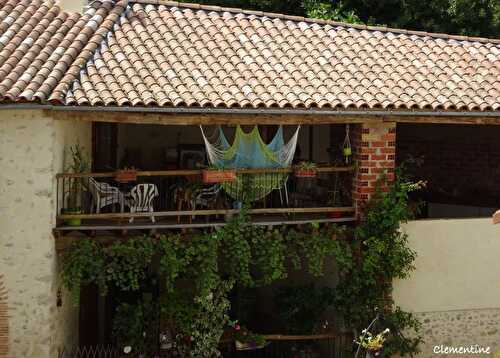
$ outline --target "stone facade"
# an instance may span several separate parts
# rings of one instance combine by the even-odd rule
[[[9,293],[9,358],[29,357],[44,358],[57,358],[57,349],[64,345],[72,345],[77,338],[77,309],[71,306],[69,299],[65,299],[62,307],[57,307],[58,275],[58,259],[52,232],[55,222],[55,174],[62,169],[62,160],[64,148],[78,140],[84,145],[90,146],[91,124],[84,123],[57,121],[41,111],[2,111],[0,121],[0,216],[0,271],[4,276],[6,288]]]
[[[477,352],[479,347],[485,348],[489,347],[490,356],[498,352],[500,355],[500,308],[495,309],[459,310],[454,311],[432,312],[417,313],[416,316],[423,324],[422,330],[425,338],[425,342],[421,347],[421,353],[418,358],[425,358],[436,357],[438,352],[444,351],[445,347],[475,347]],[[468,353],[470,354],[460,354],[459,357],[474,357],[481,356],[481,354]],[[482,354],[482,356],[487,356],[487,354]]]

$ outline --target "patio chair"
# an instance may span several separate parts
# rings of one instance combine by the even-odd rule
[[[129,199],[126,200],[130,208],[130,213],[143,212],[154,212],[153,201],[159,194],[157,186],[153,184],[138,184],[132,188]],[[151,216],[150,218],[153,223],[155,223],[155,217]],[[134,220],[133,216],[129,221],[131,224]]]
[[[194,211],[198,207],[210,208],[214,204],[221,189],[220,185],[216,184],[207,188],[204,188],[199,191],[193,201],[192,207]]]
[[[95,206],[95,213],[100,213],[100,210],[105,207],[111,205],[116,204],[120,204],[120,212],[124,212],[124,206],[126,202],[124,194],[116,187],[104,182],[99,182],[94,179],[90,177],[88,180],[88,185],[89,191],[92,195],[91,210],[92,212]]]
[[[202,208],[210,209],[217,208],[218,204],[218,200],[219,194],[222,188],[218,183],[209,187],[201,189],[196,193],[196,197],[192,201],[192,209],[195,210],[199,207],[204,207]],[[193,214],[192,219],[196,218]],[[208,216],[206,216],[207,222],[208,220]]]

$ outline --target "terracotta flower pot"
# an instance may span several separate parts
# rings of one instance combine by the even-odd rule
[[[122,183],[125,183],[138,180],[137,179],[137,170],[133,169],[132,170],[126,169],[124,170],[120,170],[116,171],[115,176],[115,181]]]
[[[316,177],[317,174],[315,170],[306,170],[296,169],[294,173],[296,177]]]
[[[205,183],[217,183],[230,182],[235,180],[236,178],[236,171],[234,170],[204,170],[202,171],[203,181]]]

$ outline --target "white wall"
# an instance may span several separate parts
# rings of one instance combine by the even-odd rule
[[[404,231],[408,233],[410,246],[419,253],[415,263],[416,269],[409,280],[401,280],[394,283],[394,298],[405,309],[419,312],[430,311],[465,309],[500,308],[500,225],[492,225],[491,218],[479,219],[424,220],[410,222],[403,227]]]
[[[415,262],[416,269],[408,280],[395,280],[393,296],[397,304],[404,309],[415,313],[422,323],[425,343],[422,347],[422,357],[434,357],[434,346],[442,344],[449,346],[464,346],[474,344],[490,347],[493,353],[500,349],[500,225],[493,225],[491,218],[472,219],[425,220],[409,222],[402,228],[409,236],[409,244],[419,254]]]

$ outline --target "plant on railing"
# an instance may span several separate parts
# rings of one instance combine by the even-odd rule
[[[132,167],[127,167],[125,166],[124,168],[120,169],[117,170],[114,177],[115,181],[122,183],[132,182],[137,180],[138,171],[136,168]]]
[[[82,208],[81,201],[82,203],[83,185],[82,178],[69,178],[69,182],[67,187],[67,191],[64,194],[64,199],[67,200],[67,206],[62,211],[63,214],[82,214]],[[90,171],[90,160],[79,143],[78,143],[73,146],[69,147],[69,160],[65,165],[65,171],[72,173],[84,173]],[[81,224],[81,219],[69,219],[66,224],[76,226]],[[65,157],[68,153],[68,150],[65,151]]]
[[[359,253],[353,257],[350,270],[343,275],[337,287],[336,307],[343,316],[349,326],[358,332],[368,324],[367,319],[376,315],[379,307],[383,308],[386,320],[392,322],[395,326],[394,331],[412,330],[416,332],[412,338],[405,338],[401,335],[397,336],[391,334],[386,343],[386,352],[398,353],[403,354],[416,352],[421,339],[418,333],[419,327],[418,321],[409,313],[404,313],[398,308],[393,308],[393,301],[391,295],[392,281],[397,278],[402,279],[407,278],[410,272],[414,269],[413,263],[416,253],[408,247],[407,235],[400,230],[400,224],[411,218],[413,214],[408,203],[408,196],[411,191],[419,189],[424,183],[412,183],[402,174],[402,169],[397,169],[394,182],[387,182],[385,178],[379,181],[376,193],[367,205],[365,220],[358,226],[355,232],[356,240],[352,241],[353,252]],[[384,193],[380,188],[383,183],[389,189]]]
[[[294,170],[295,176],[300,177],[315,177],[317,172],[317,167],[315,163],[307,161],[303,161],[301,162],[295,166]]]
[[[233,333],[233,338],[235,341],[236,350],[251,350],[260,349],[265,347],[267,342],[263,335],[257,334],[252,332],[246,328],[239,325],[236,320],[231,326]]]
[[[220,167],[210,166],[207,168],[202,170],[202,178],[204,183],[218,183],[231,182],[236,179],[236,170],[233,168],[226,168]]]
[[[103,249],[97,242],[90,240],[76,240],[72,245],[64,257],[62,264],[61,277],[62,283],[70,292],[74,303],[78,305],[80,298],[80,290],[82,286],[90,284],[96,284],[103,295],[107,292],[107,286],[104,267],[106,260]]]

